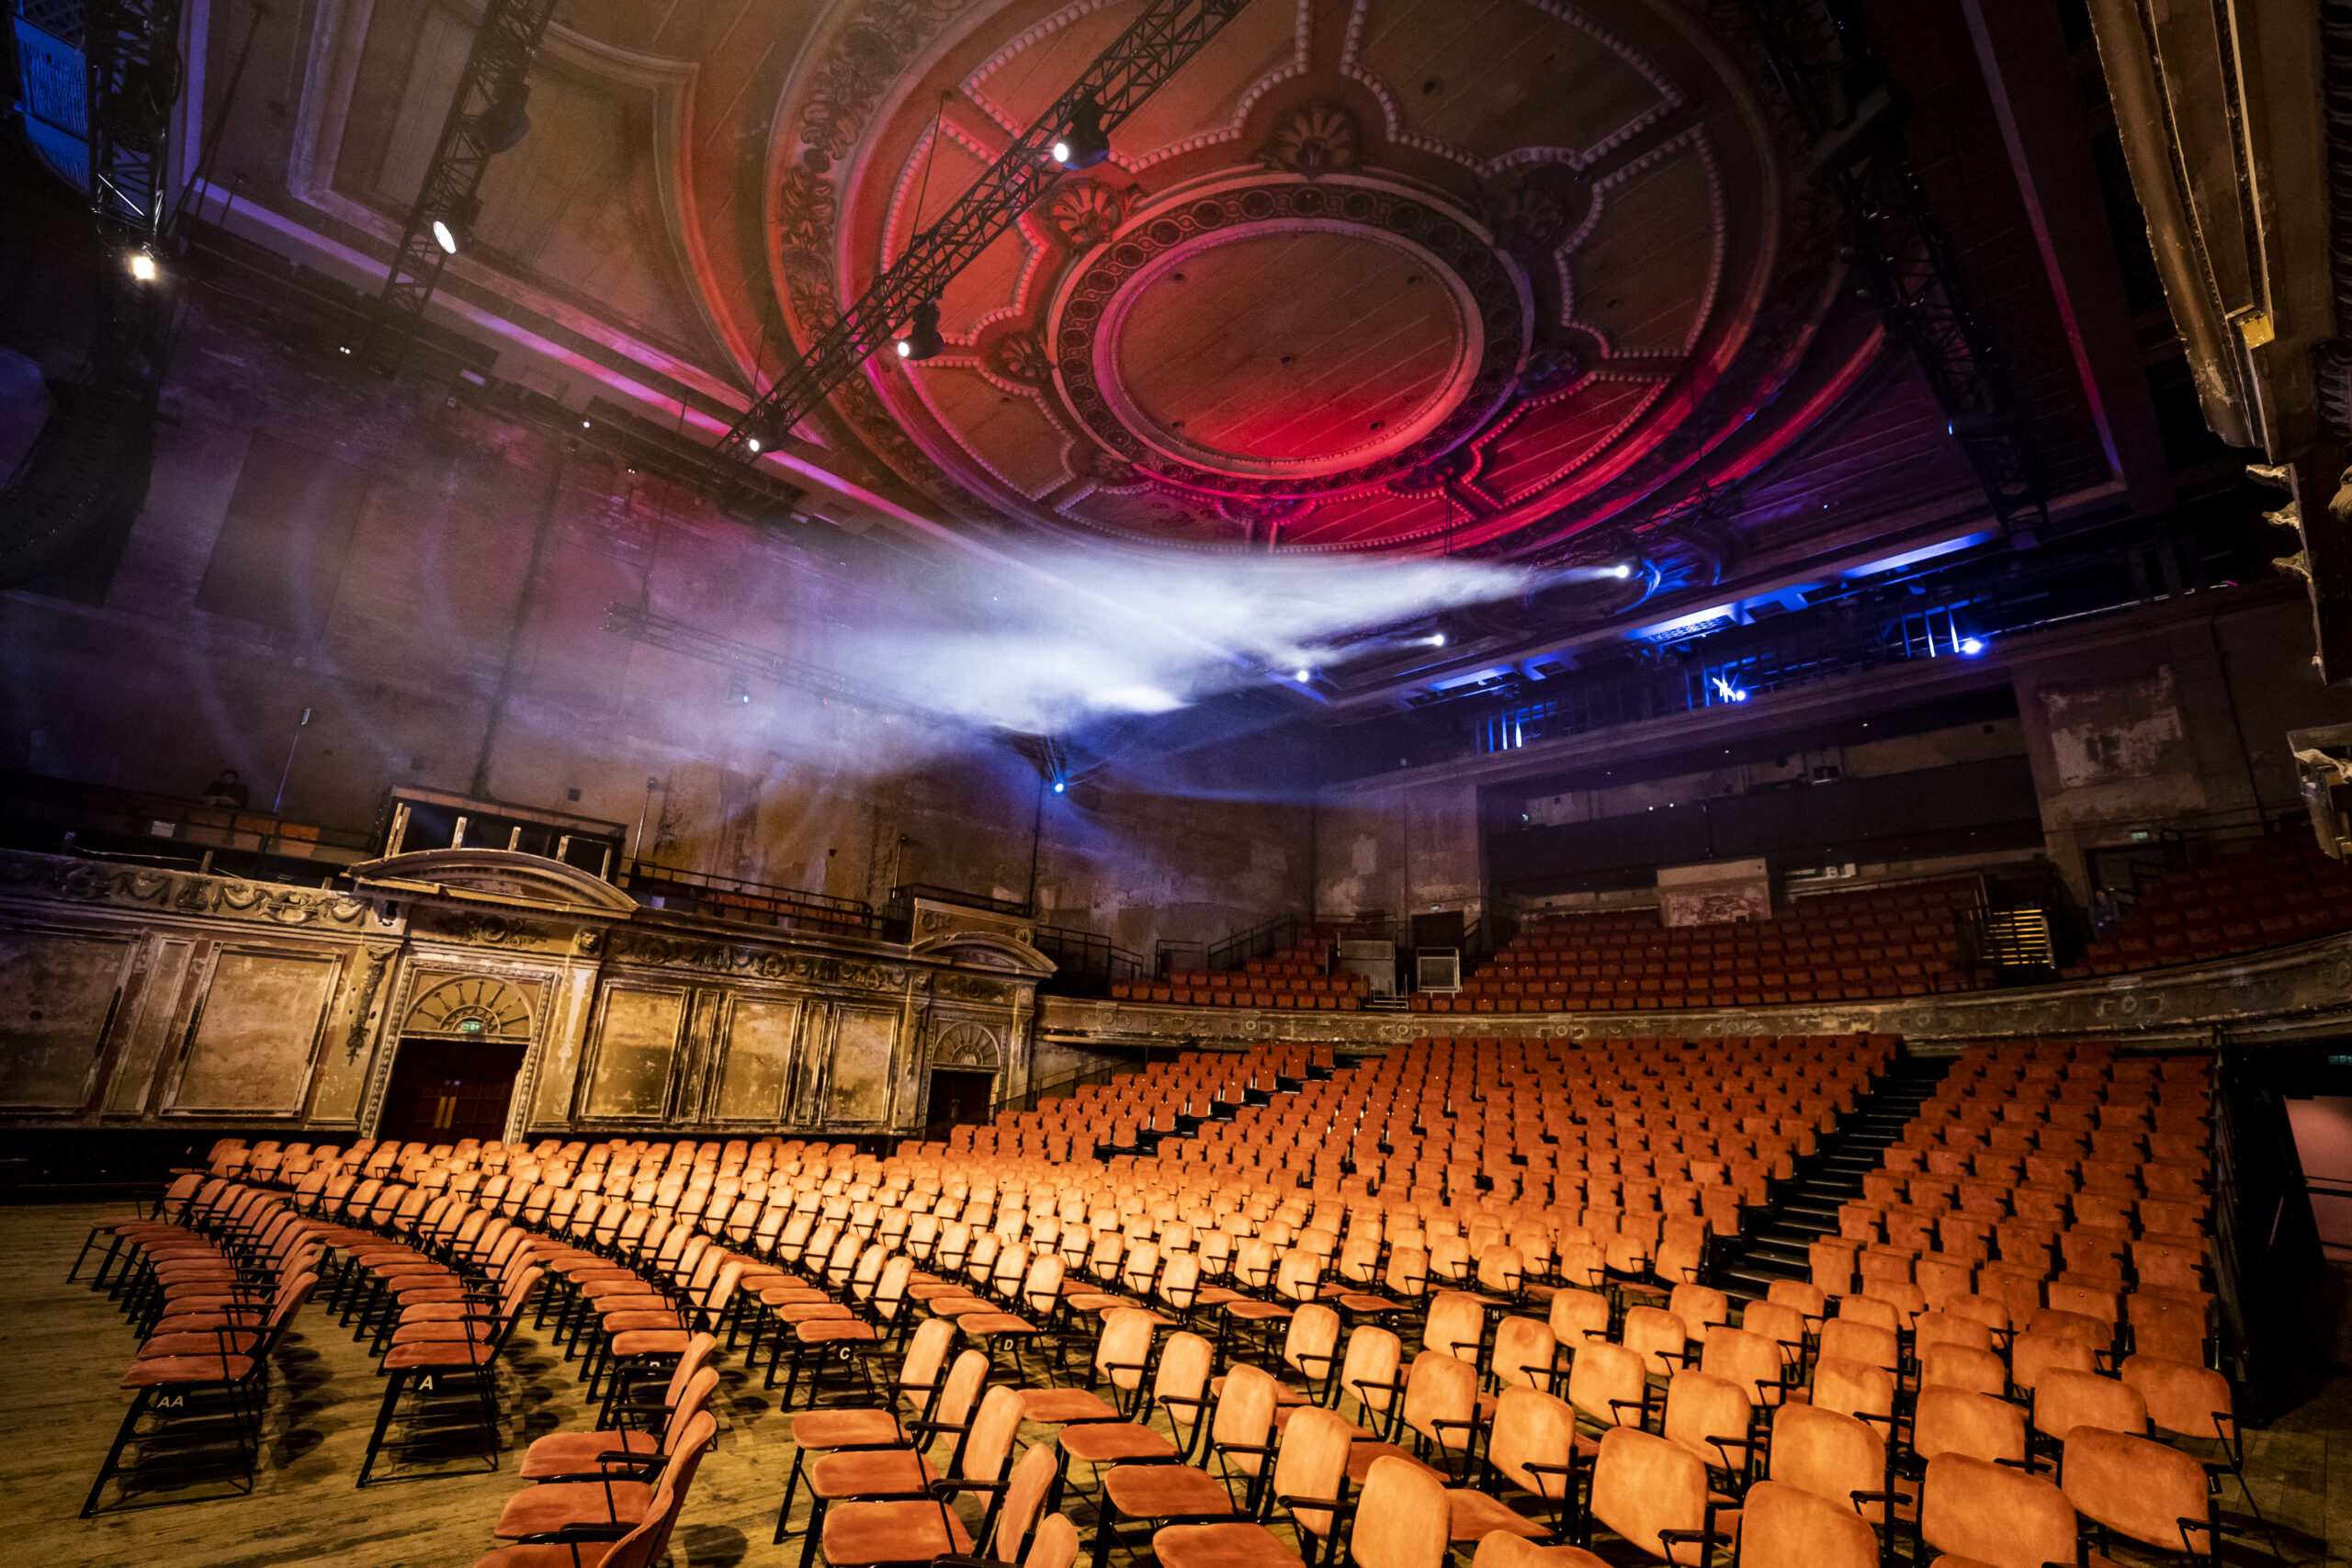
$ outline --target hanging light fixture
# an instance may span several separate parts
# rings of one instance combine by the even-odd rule
[[[934,299],[914,307],[909,330],[895,344],[900,358],[912,362],[928,360],[943,351],[945,344],[939,329],[940,307]]]
[[[1102,124],[1102,109],[1099,101],[1089,96],[1072,107],[1070,127],[1051,147],[1054,161],[1066,170],[1081,170],[1100,164],[1109,156],[1110,146]]]
[[[431,220],[431,231],[435,243],[446,254],[454,255],[461,253],[472,243],[473,224],[479,215],[480,204],[476,197],[467,195],[451,198]]]

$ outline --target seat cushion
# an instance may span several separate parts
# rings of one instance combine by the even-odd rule
[[[1067,1427],[1058,1438],[1061,1449],[1073,1460],[1091,1463],[1171,1459],[1178,1453],[1174,1444],[1158,1432],[1133,1423],[1091,1423]]]
[[[521,1537],[557,1530],[568,1524],[636,1523],[643,1518],[652,1498],[653,1487],[648,1483],[630,1481],[588,1481],[555,1483],[520,1489],[508,1499],[492,1529],[502,1540],[517,1540]]]
[[[597,1568],[613,1549],[614,1543],[601,1541],[569,1544],[514,1545],[500,1548],[478,1559],[473,1568]]]
[[[661,1354],[683,1354],[688,1347],[689,1337],[685,1332],[673,1330],[642,1331],[616,1332],[610,1343],[611,1353],[619,1357]]]
[[[1155,1532],[1152,1550],[1161,1568],[1305,1568],[1305,1560],[1262,1524],[1238,1522],[1169,1527]]]
[[[1362,1486],[1374,1461],[1385,1457],[1402,1459],[1433,1474],[1440,1473],[1403,1449],[1389,1443],[1374,1441],[1362,1441],[1351,1444],[1348,1465],[1348,1475],[1351,1485]]]
[[[821,1534],[821,1551],[831,1568],[865,1568],[868,1564],[925,1562],[943,1555],[971,1555],[974,1546],[959,1517],[935,1502],[927,1499],[841,1505],[828,1510]]]
[[[1111,1405],[1091,1391],[1077,1389],[1033,1389],[1022,1391],[1019,1396],[1023,1419],[1042,1424],[1118,1422],[1121,1416]]]
[[[1466,1488],[1449,1488],[1447,1494],[1451,1517],[1452,1538],[1455,1542],[1481,1540],[1488,1533],[1498,1530],[1530,1538],[1544,1538],[1552,1534],[1548,1528],[1529,1519],[1481,1492]]]
[[[828,1318],[799,1323],[793,1327],[796,1341],[805,1344],[875,1341],[879,1337],[873,1325],[856,1320]]]
[[[555,1431],[532,1442],[520,1461],[518,1473],[524,1478],[536,1480],[552,1476],[596,1474],[605,1468],[597,1462],[599,1455],[618,1450],[649,1455],[660,1452],[659,1438],[652,1434],[621,1430]]]
[[[912,1449],[876,1449],[828,1453],[808,1465],[807,1476],[816,1496],[831,1499],[894,1498],[922,1496],[937,1475],[922,1455]]]
[[[878,1409],[811,1410],[794,1417],[791,1430],[792,1441],[804,1451],[898,1446],[910,1440],[893,1413]]]
[[[253,1359],[240,1355],[198,1354],[180,1356],[164,1356],[137,1360],[120,1378],[119,1387],[129,1388],[208,1383],[242,1381],[253,1372]]]
[[[1229,1515],[1238,1512],[1224,1484],[1204,1472],[1183,1465],[1133,1465],[1112,1470],[1104,1479],[1105,1494],[1122,1516],[1134,1519]]]

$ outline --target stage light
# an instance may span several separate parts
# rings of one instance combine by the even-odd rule
[[[488,152],[493,155],[512,149],[526,136],[531,128],[531,121],[525,111],[529,91],[527,83],[516,80],[476,120],[476,132]]]
[[[1097,100],[1088,96],[1073,107],[1069,129],[1053,145],[1051,152],[1055,162],[1067,170],[1081,170],[1099,164],[1108,157],[1110,150],[1107,136],[1102,127],[1102,108]]]
[[[1959,645],[1959,650],[1963,656],[1974,657],[1980,655],[1984,649],[1985,644],[1979,637],[1970,637],[1962,639]]]
[[[1052,784],[1052,792],[1057,795],[1066,793],[1066,781],[1057,780]]]
[[[1719,676],[1712,679],[1720,700],[1735,703],[1741,703],[1747,700],[1749,694],[1724,678]]]
[[[939,329],[940,309],[936,301],[927,301],[915,307],[908,333],[896,343],[896,349],[901,358],[914,362],[928,360],[943,351],[944,344]]]
[[[761,439],[755,435],[746,437],[746,444],[748,450],[754,454],[761,452],[763,448]]]
[[[140,250],[132,253],[129,259],[129,269],[135,279],[142,283],[154,281],[159,276],[159,269],[154,255],[144,250]]]
[[[431,231],[436,245],[447,254],[458,254],[469,246],[473,238],[473,223],[479,215],[480,206],[478,199],[470,196],[461,196],[451,199],[431,219]]]
[[[1437,648],[1444,648],[1447,644],[1447,638],[1443,632],[1433,634],[1430,639],[1430,646]]]
[[[1633,569],[1630,565],[1621,564],[1611,569],[1611,575],[1619,579],[1630,578],[1633,574]]]
[[[1299,682],[1304,683],[1309,682],[1312,678],[1311,671],[1301,669],[1295,671],[1294,679]]]

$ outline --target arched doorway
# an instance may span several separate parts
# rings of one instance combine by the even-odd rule
[[[489,1140],[503,1136],[514,1082],[532,1032],[531,1010],[523,993],[504,981],[487,976],[459,976],[442,981],[419,996],[405,1021],[376,1135],[386,1140],[452,1143],[468,1138]]]

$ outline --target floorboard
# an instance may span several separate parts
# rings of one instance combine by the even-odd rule
[[[507,1450],[498,1472],[390,1482],[356,1490],[354,1483],[381,1392],[371,1359],[320,1308],[307,1309],[278,1355],[254,1494],[184,1502],[198,1487],[134,1495],[128,1507],[110,1485],[104,1513],[86,1521],[75,1516],[130,1400],[116,1383],[135,1346],[110,1303],[63,1278],[93,1220],[121,1212],[119,1205],[0,1207],[0,1493],[11,1505],[0,1564],[248,1568],[295,1563],[343,1568],[469,1564],[494,1545],[488,1528],[514,1488],[517,1446],[547,1431],[589,1425],[582,1383],[526,1322],[510,1348],[502,1388]],[[705,1462],[671,1551],[675,1568],[796,1568],[801,1543],[770,1544],[776,1507],[792,1459],[788,1418],[738,1360],[721,1362],[718,1448]],[[2248,1445],[2250,1481],[2291,1568],[2352,1560],[2352,1378],[2336,1377]],[[2246,1564],[2269,1559],[2241,1542],[2227,1555]],[[2225,1482],[2224,1513],[2240,1517],[2234,1486]]]

